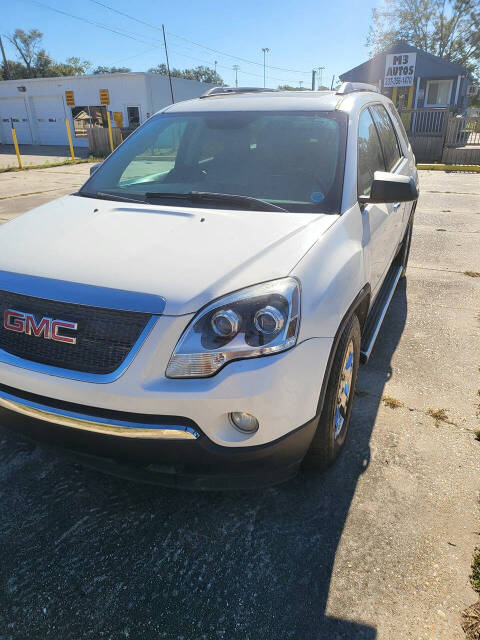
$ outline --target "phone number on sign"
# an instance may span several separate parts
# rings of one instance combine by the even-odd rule
[[[413,76],[397,76],[395,77],[389,77],[385,79],[384,85],[385,87],[402,86],[409,86],[413,84]]]

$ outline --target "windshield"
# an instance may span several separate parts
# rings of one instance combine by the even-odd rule
[[[199,206],[195,199],[175,199],[182,195],[196,193],[229,194],[254,198],[290,211],[317,212],[340,212],[345,152],[346,115],[338,112],[222,112],[171,114],[167,112],[153,117],[134,133],[109,157],[80,190],[79,195],[122,198],[140,201],[186,206]],[[224,208],[246,208],[240,200],[224,198],[203,200],[201,207]]]

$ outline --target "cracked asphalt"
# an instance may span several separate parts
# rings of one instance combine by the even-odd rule
[[[480,444],[473,432],[479,428],[480,351],[480,279],[465,275],[465,271],[480,272],[480,176],[476,175],[421,171],[421,197],[418,203],[408,276],[397,290],[369,364],[361,369],[348,446],[334,467],[324,474],[301,475],[287,484],[264,491],[198,494],[129,483],[83,467],[0,427],[0,640],[135,639],[204,640],[311,640],[364,639],[461,640],[460,612],[477,599],[468,580],[473,550],[480,542],[479,510]],[[88,165],[0,174],[0,222],[76,188],[88,174]],[[434,420],[428,410],[445,409],[448,422]],[[385,405],[385,395],[398,401],[397,409]]]

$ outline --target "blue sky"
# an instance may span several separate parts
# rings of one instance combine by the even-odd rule
[[[234,84],[233,64],[239,64],[239,85],[263,85],[263,60],[262,47],[268,47],[267,64],[289,70],[267,69],[267,85],[275,87],[279,84],[297,84],[301,80],[309,87],[312,67],[324,66],[323,82],[329,85],[333,74],[338,75],[369,58],[365,43],[373,7],[378,5],[378,0],[296,0],[187,0],[136,2],[129,0],[100,0],[104,4],[157,27],[151,28],[107,9],[92,0],[85,0],[81,3],[68,3],[56,0],[38,0],[11,0],[2,7],[0,23],[2,35],[11,33],[16,27],[26,29],[37,28],[44,33],[43,45],[55,60],[62,61],[73,55],[90,60],[93,65],[126,66],[138,72],[165,61],[160,28],[163,21],[166,26],[171,66],[182,68],[205,64],[213,67],[214,60],[218,61],[217,70],[227,83]],[[125,34],[121,35],[52,11],[47,6],[96,22]],[[4,39],[7,56],[14,59],[14,48]],[[223,52],[217,53],[195,45],[172,34]],[[253,61],[256,65],[229,57],[223,53]]]

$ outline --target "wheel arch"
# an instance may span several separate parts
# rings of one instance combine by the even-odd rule
[[[341,336],[348,322],[352,316],[356,314],[359,320],[361,331],[363,331],[369,310],[371,297],[371,286],[367,282],[356,296],[341,320],[334,337],[326,367],[321,387],[317,409],[317,418],[321,414],[325,397],[326,389],[330,375],[332,366]]]

